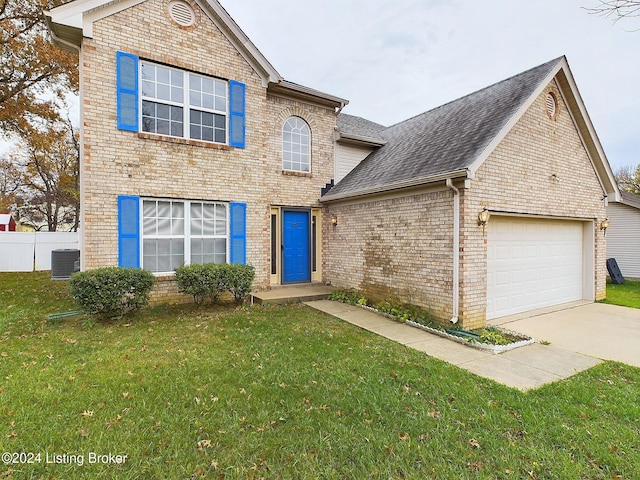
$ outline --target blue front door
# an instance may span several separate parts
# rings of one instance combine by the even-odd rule
[[[310,236],[309,211],[289,211],[285,210],[283,213],[283,283],[310,282]]]

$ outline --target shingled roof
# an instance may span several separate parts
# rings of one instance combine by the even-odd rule
[[[640,195],[623,191],[621,191],[621,201],[620,203],[640,209]]]
[[[373,152],[323,197],[322,201],[369,193],[376,190],[384,190],[396,185],[400,187],[408,182],[414,184],[451,173],[467,171],[503,129],[564,58],[560,57],[466,96],[387,128],[376,130],[363,119],[356,121],[355,117],[340,115],[337,122],[338,129],[345,128],[353,130],[363,128],[360,132],[352,131],[348,133],[363,133],[386,140],[386,144]]]
[[[375,137],[379,136],[380,132],[386,129],[387,127],[361,117],[341,113],[337,118],[337,125],[339,132],[344,133],[358,135],[362,136]]]

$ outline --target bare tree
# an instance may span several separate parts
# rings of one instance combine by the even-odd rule
[[[599,0],[599,6],[585,9],[590,13],[602,16],[609,18],[613,18],[613,21],[616,22],[622,19],[634,17],[640,17],[640,0]]]
[[[34,130],[28,139],[23,139],[19,149],[14,154],[10,162],[14,170],[8,173],[17,174],[17,179],[8,185],[19,184],[13,196],[14,203],[12,210],[17,213],[19,222],[31,226],[36,230],[58,231],[63,230],[77,231],[78,227],[79,199],[78,186],[79,149],[78,134],[69,120],[65,122],[50,122],[41,130]]]
[[[22,178],[21,173],[19,170],[8,157],[0,158],[0,212],[9,211],[16,204],[16,197],[20,192],[20,188],[22,185]]]
[[[624,191],[636,194],[640,194],[640,163],[639,165],[622,167],[616,171],[615,176],[617,182],[620,189]]]

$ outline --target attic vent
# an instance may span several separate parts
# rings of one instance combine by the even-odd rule
[[[547,114],[551,120],[555,120],[559,112],[558,109],[557,98],[552,92],[548,92],[546,96],[546,108]]]
[[[174,21],[179,25],[185,27],[192,26],[195,22],[196,18],[195,13],[192,7],[187,2],[179,0],[174,0],[169,3],[168,7],[169,13],[173,21]]]

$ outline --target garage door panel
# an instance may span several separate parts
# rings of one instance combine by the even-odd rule
[[[510,284],[510,275],[506,272],[497,272],[495,275],[495,284],[499,286],[506,285]]]
[[[582,222],[572,221],[532,219],[517,217],[501,217],[493,216],[488,229],[487,248],[487,318],[489,319],[542,307],[582,299],[583,256],[582,251]]]

